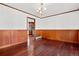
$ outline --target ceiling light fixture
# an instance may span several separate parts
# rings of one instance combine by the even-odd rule
[[[41,16],[46,9],[47,11],[47,8],[43,6],[45,5],[42,3],[41,2],[40,7],[36,10]]]

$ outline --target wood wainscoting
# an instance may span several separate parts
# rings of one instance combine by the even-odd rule
[[[77,30],[37,30],[37,34],[41,35],[42,35],[43,38],[46,39],[54,40],[67,42],[74,43],[78,43],[79,41],[79,31]],[[42,33],[43,34],[41,34],[41,33]]]
[[[40,50],[41,52],[45,52],[45,53],[41,53],[41,55],[47,55],[45,54],[46,52],[48,56],[49,55],[51,54],[51,55],[55,55],[55,52],[53,51],[57,50],[56,54],[57,53],[60,53],[61,56],[61,54],[63,55],[67,54],[68,55],[72,54],[70,55],[76,55],[73,53],[77,53],[75,54],[79,53],[77,51],[79,50],[78,46],[79,48],[79,44],[74,45],[76,44],[70,44],[73,43],[78,43],[79,41],[79,31],[77,30],[36,30],[36,34],[39,35],[40,35],[45,39],[43,40],[37,40],[35,44],[37,49],[36,51],[36,55],[40,55]],[[0,57],[2,55],[3,56],[18,55],[28,55],[27,48],[27,42],[26,44],[27,40],[27,31],[25,30],[0,30]],[[63,51],[66,51],[68,53],[63,53]],[[40,48],[44,49],[42,50],[38,49]],[[65,42],[70,42],[68,43],[63,43]],[[52,50],[52,53],[51,52]],[[58,52],[59,51],[61,52]]]
[[[25,43],[27,39],[27,31],[25,30],[0,30],[0,49],[3,48],[4,48],[15,45],[23,43]]]
[[[36,30],[36,34],[39,35],[40,35],[45,39],[54,40],[68,42],[75,43],[79,43],[79,31],[77,30]],[[9,46],[23,43],[27,41],[27,31],[25,30],[0,30],[0,48],[4,48]]]

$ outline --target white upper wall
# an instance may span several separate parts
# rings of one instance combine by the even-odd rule
[[[10,8],[0,5],[0,31],[2,29],[6,30],[4,29],[13,29],[11,30],[16,29],[26,29],[26,27],[27,21],[26,23],[27,16],[32,17],[36,19],[36,29],[79,29],[79,11],[69,13],[60,15],[47,18],[43,19],[39,19],[34,17],[30,15],[27,15],[23,13],[16,10],[14,10]]]
[[[8,29],[13,29],[11,30],[16,29],[26,29],[27,28],[26,25],[27,24],[26,20],[28,16],[31,17],[36,18],[30,15],[26,14],[25,14],[16,10],[12,9],[2,5],[0,5],[0,30],[3,29],[3,30]]]
[[[47,18],[38,20],[37,23],[37,24],[36,28],[39,29],[79,29],[79,11],[75,11],[77,12],[73,12],[60,15]]]

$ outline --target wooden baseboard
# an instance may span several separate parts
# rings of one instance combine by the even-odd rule
[[[14,54],[20,50],[25,47],[27,47],[27,43],[26,42],[22,42],[24,43],[21,43],[13,45],[8,46],[0,49],[0,56],[5,56],[9,55],[9,56]]]
[[[75,44],[79,44],[79,43],[75,42],[64,41],[55,39],[50,40],[52,39],[43,38],[44,40],[51,41],[57,41],[67,43]]]
[[[0,49],[8,48],[14,46],[25,43],[27,42],[20,42],[18,43],[10,44],[2,46],[0,46]]]

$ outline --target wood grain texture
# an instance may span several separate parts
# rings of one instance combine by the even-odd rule
[[[77,30],[38,30],[38,34],[43,35],[42,36],[44,39],[57,40],[61,41],[74,43],[78,43],[79,39],[78,40],[79,34],[78,36],[79,31]],[[43,34],[41,34],[41,33],[42,33]]]
[[[79,43],[79,31],[77,30],[36,30],[36,35],[41,35],[43,38],[53,40],[57,40],[67,42],[75,43]],[[26,41],[27,39],[27,31],[25,30],[0,30],[0,47],[5,46],[17,44],[22,42],[22,43]]]
[[[53,40],[57,40],[67,42],[75,43],[79,43],[79,31],[77,30],[36,30],[36,34],[38,35],[42,35],[43,38]],[[9,45],[9,46],[12,45],[13,45],[25,42],[27,39],[27,31],[25,30],[0,30],[0,48],[5,46],[5,47]]]
[[[36,31],[36,35],[42,35],[43,37],[43,30],[36,30],[35,33]]]
[[[51,40],[41,39],[43,40],[39,40],[35,41],[35,46],[33,47],[35,47],[34,51],[31,51],[34,52],[33,55],[34,56],[79,56],[79,44],[70,43],[58,41],[56,40]],[[0,56],[28,56],[28,52],[27,54],[28,51],[27,50],[26,43],[21,44],[16,46],[14,46],[4,49],[0,50]],[[31,53],[31,52],[30,52],[30,53]]]
[[[61,31],[56,31],[56,36],[58,40],[67,42],[76,43],[77,43],[78,39],[77,35],[78,36],[77,32],[78,34],[77,30],[59,30]]]
[[[79,30],[77,31],[78,33],[78,40],[77,41],[79,45]]]
[[[79,56],[79,44],[71,43],[65,42],[54,40],[49,40],[43,39],[45,40],[36,41],[36,44],[37,46],[35,50],[35,54],[33,55],[38,56]]]
[[[27,43],[25,41],[24,43],[18,44],[8,47],[0,49],[0,56],[12,56],[18,54],[20,53],[18,52],[22,52],[20,51],[25,50],[26,51],[27,49],[26,45]],[[27,53],[26,52],[26,54],[27,54]]]
[[[25,30],[0,30],[0,48],[4,46],[6,47],[7,46],[13,45],[21,43],[26,42],[27,38],[27,31]]]

